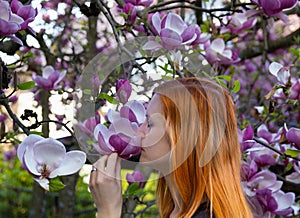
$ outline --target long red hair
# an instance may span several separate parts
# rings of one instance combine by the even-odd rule
[[[158,182],[157,193],[157,201],[161,218],[169,217],[176,204],[180,206],[180,212],[178,217],[191,217],[196,211],[204,198],[209,201],[210,211],[218,218],[248,218],[253,217],[243,192],[240,181],[241,154],[238,140],[237,129],[234,106],[230,96],[226,90],[214,82],[206,79],[194,78],[186,78],[176,80],[168,81],[156,88],[153,92],[160,95],[163,106],[163,111],[167,124],[167,133],[172,150],[171,161],[172,172],[170,173],[171,187],[167,185],[164,177],[160,178]]]

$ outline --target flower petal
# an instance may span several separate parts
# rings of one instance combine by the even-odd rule
[[[33,150],[28,148],[28,146],[24,154],[23,158],[23,162],[27,170],[32,174],[37,176],[41,176],[41,174],[38,169],[38,165],[39,166],[35,159],[34,160]]]
[[[46,66],[43,71],[42,74],[43,78],[47,78],[45,79],[49,78],[50,75],[54,73],[55,70],[54,69],[52,66]]]
[[[41,187],[47,191],[49,191],[49,180],[46,178],[41,178],[43,179],[38,178],[34,178],[35,181],[38,182]]]
[[[170,29],[162,29],[160,36],[162,41],[162,46],[167,49],[169,50],[173,50],[180,46],[182,43],[182,39],[180,35],[176,32]]]
[[[23,162],[23,158],[25,151],[27,147],[31,147],[37,142],[44,139],[44,138],[38,135],[32,134],[28,136],[23,140],[24,141],[20,144],[19,145],[17,151],[17,155],[20,161]]]
[[[41,165],[45,164],[50,171],[55,170],[53,169],[57,168],[64,159],[66,154],[66,150],[64,145],[60,142],[57,140],[51,138],[47,138],[47,139],[37,142],[32,149],[34,158],[39,165]]]
[[[49,178],[53,178],[57,176],[61,176],[73,174],[80,170],[85,163],[86,161],[86,155],[84,152],[80,151],[69,151],[68,153],[67,151],[65,158],[59,166],[59,167],[54,170],[54,172],[53,170],[49,176]]]
[[[277,77],[277,75],[279,71],[283,66],[283,65],[276,62],[272,62],[269,66],[269,72],[273,75]]]
[[[186,24],[185,23],[179,15],[174,13],[169,13],[166,18],[165,27],[166,28],[171,30],[175,32],[179,35],[181,35],[183,33],[186,28]]]
[[[213,40],[211,44],[210,48],[217,52],[222,53],[223,53],[223,52],[225,48],[225,44],[223,39],[219,38],[218,38],[214,40]]]
[[[149,41],[145,43],[142,48],[144,49],[142,50],[156,50],[163,47],[162,46],[160,43],[159,43],[155,41]]]
[[[154,28],[154,29],[159,36],[161,29],[161,20],[158,12],[156,12],[152,17],[152,24]]]

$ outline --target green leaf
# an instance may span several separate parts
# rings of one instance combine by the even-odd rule
[[[227,81],[230,81],[231,80],[231,76],[229,75],[219,75],[218,77],[219,79],[223,79]]]
[[[109,103],[114,104],[118,104],[119,102],[113,97],[105,93],[100,93],[98,97],[99,98],[107,100]]]
[[[134,196],[135,192],[139,189],[138,185],[139,187],[139,183],[136,182],[132,184],[128,187],[127,192],[128,190],[128,195],[132,196],[133,194]]]
[[[58,178],[50,179],[49,184],[49,191],[52,192],[57,192],[63,189],[65,186],[59,178],[57,177]]]
[[[240,82],[237,80],[234,81],[234,86],[232,90],[232,92],[237,93],[240,89]]]
[[[291,157],[296,157],[300,154],[300,150],[287,149],[285,152],[285,154]]]
[[[17,86],[19,88],[17,89],[24,90],[28,90],[34,87],[36,83],[34,81],[30,81],[28,82],[22,83]]]

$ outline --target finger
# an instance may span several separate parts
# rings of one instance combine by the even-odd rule
[[[117,158],[116,169],[115,173],[117,180],[121,181],[121,158]]]
[[[116,154],[118,153],[114,153],[110,155],[107,160],[106,171],[107,175],[110,176],[114,178],[116,178],[116,167],[118,155]]]
[[[105,171],[105,167],[107,162],[108,157],[109,156],[105,155],[101,157],[98,161],[93,164],[93,165],[98,171],[103,172]]]

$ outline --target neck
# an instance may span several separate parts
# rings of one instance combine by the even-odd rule
[[[172,217],[176,217],[176,216],[180,211],[181,206],[180,203],[180,197],[176,190],[176,187],[174,187],[175,184],[173,180],[172,182],[172,174],[167,174],[169,175],[164,176],[165,179],[171,194],[174,205],[174,208],[170,216],[170,218]],[[175,189],[175,193],[174,191]],[[179,199],[179,203],[178,201]]]

